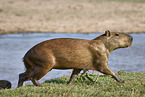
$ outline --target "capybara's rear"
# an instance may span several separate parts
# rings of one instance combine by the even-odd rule
[[[79,39],[65,38],[54,39],[45,41],[38,44],[31,48],[25,55],[23,59],[26,68],[25,72],[20,74],[19,76],[18,87],[23,85],[24,80],[25,81],[30,80],[32,81],[34,85],[39,86],[38,80],[42,78],[46,73],[52,69],[73,69],[73,70],[72,74],[68,83],[72,82],[75,77],[79,74],[81,70],[85,69],[92,70],[96,70],[101,72],[105,74],[110,74],[116,81],[121,82],[125,82],[119,78],[108,66],[108,60],[110,53],[114,50],[118,48],[124,48],[128,47],[132,45],[133,38],[129,35],[124,33],[118,33],[112,32],[111,34],[109,30],[104,32],[106,33],[92,40]]]

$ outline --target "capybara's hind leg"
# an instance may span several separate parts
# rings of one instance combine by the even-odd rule
[[[30,80],[30,75],[32,75],[33,71],[34,70],[28,69],[27,68],[26,72],[19,74],[18,87],[23,86],[23,82],[26,81]]]
[[[24,73],[19,74],[19,76],[18,87],[23,86],[23,82],[29,79],[29,77],[26,72]]]
[[[38,82],[39,81],[34,78],[31,79],[31,80],[34,85],[36,86],[40,86],[42,85]]]
[[[37,81],[40,79],[45,75],[46,75],[49,70],[51,70],[51,69],[39,67],[35,67],[35,69],[33,73],[30,78],[31,78],[32,83],[36,86],[40,86],[40,83]]]

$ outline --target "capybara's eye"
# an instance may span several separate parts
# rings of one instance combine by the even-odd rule
[[[116,36],[120,36],[120,34],[115,34]]]

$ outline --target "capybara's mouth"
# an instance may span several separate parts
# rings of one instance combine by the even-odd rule
[[[127,44],[123,47],[126,48],[127,48],[131,46],[133,44],[131,43]]]
[[[131,46],[133,41],[127,45],[126,44],[126,48],[127,48]]]
[[[131,35],[129,39],[129,43],[130,44],[126,45],[126,48],[132,45],[133,41],[133,37]]]
[[[129,46],[126,46],[127,49]]]
[[[129,46],[130,45],[125,45],[124,48],[128,48]]]

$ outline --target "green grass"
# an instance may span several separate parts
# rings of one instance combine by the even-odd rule
[[[80,78],[81,75],[78,76],[73,83],[68,85],[66,84],[69,79],[69,76],[67,76],[50,80],[47,81],[43,83],[41,87],[37,87],[33,85],[27,85],[23,87],[19,88],[12,89],[0,90],[0,97],[9,97],[13,96],[18,97],[57,97],[98,97],[138,97],[144,97],[145,95],[145,73],[141,72],[137,73],[128,73],[120,71],[117,73],[119,77],[125,80],[125,83],[118,83],[113,79],[109,76],[98,75],[90,76],[94,81],[95,82],[93,82],[86,78],[81,81]]]

